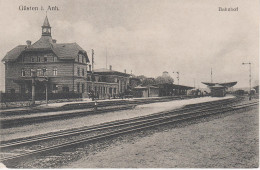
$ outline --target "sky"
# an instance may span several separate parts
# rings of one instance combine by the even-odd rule
[[[255,0],[246,1],[242,0],[131,0],[46,0],[42,1],[28,0],[0,0],[0,19],[1,25],[0,48],[0,60],[4,57],[6,53],[18,45],[25,45],[27,40],[35,42],[41,37],[41,27],[46,15],[46,10],[31,11],[27,10],[19,10],[19,6],[46,8],[50,6],[59,8],[58,11],[47,11],[47,15],[52,29],[52,37],[59,43],[68,43],[77,42],[88,54],[91,59],[91,49],[95,49],[95,68],[105,68],[107,55],[107,66],[112,65],[113,70],[131,72],[136,75],[144,75],[150,77],[161,76],[163,71],[168,71],[177,84],[177,70],[180,74],[180,84],[192,86],[205,87],[201,82],[206,81],[211,82],[211,67],[213,71],[213,82],[221,82],[238,81],[237,87],[249,87],[249,65],[242,65],[242,62],[252,62],[252,84],[257,86],[259,74],[259,1]],[[4,90],[4,64],[0,62],[0,90]],[[238,11],[219,11],[219,7],[225,8],[238,8]]]

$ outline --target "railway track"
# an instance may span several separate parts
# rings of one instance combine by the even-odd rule
[[[59,132],[49,135],[47,135],[47,137],[52,137],[58,134],[58,135],[61,134],[72,133],[76,131],[82,132],[86,130],[90,130],[94,129],[98,127],[102,127],[110,125],[118,124],[132,121],[139,120],[146,118],[156,117],[161,116],[168,114],[180,113],[188,110],[193,109],[199,108],[203,106],[206,107],[211,107],[216,105],[219,106],[223,104],[225,105],[233,103],[238,101],[241,99],[225,99],[225,100],[209,102],[207,102],[196,104],[187,105],[183,108],[176,109],[172,111],[167,111],[152,114],[143,116],[136,117],[128,119],[113,121],[107,123],[103,123],[99,125],[96,125],[79,128],[70,130],[66,130],[65,132]],[[24,143],[20,141],[23,141],[27,142],[31,141],[33,142],[34,141],[42,138],[42,134],[40,137],[36,137],[25,139],[18,139],[6,141],[1,141],[0,149],[6,147],[18,144],[19,143]],[[47,138],[46,137],[44,134],[45,138]],[[7,142],[8,144],[8,145],[6,144]]]
[[[203,104],[197,105],[193,105],[189,106],[173,111],[164,112],[130,119],[111,122],[90,127],[86,127],[57,133],[49,135],[43,136],[34,137],[22,140],[11,141],[7,141],[1,145],[1,151],[11,152],[15,153],[17,150],[27,150],[27,152],[17,153],[14,156],[4,157],[1,158],[1,162],[7,162],[12,161],[36,154],[40,154],[44,152],[51,151],[80,144],[97,140],[118,135],[161,125],[171,123],[188,120],[194,119],[214,114],[235,110],[254,105],[258,104],[258,102],[254,102],[245,104],[234,104],[237,99],[227,100],[215,102],[208,102]],[[32,143],[37,143],[45,141],[56,139],[65,138],[77,135],[78,133],[82,136],[70,140],[42,148],[33,147]],[[28,151],[29,148],[32,151]],[[81,135],[84,133],[86,135]],[[42,143],[39,144],[42,146]]]
[[[188,96],[175,96],[177,97],[163,98],[164,99],[159,98],[146,100],[139,99],[127,101],[127,100],[118,101],[118,102],[113,101],[109,101],[98,103],[98,108],[99,109],[95,110],[95,103],[91,102],[92,103],[88,103],[70,104],[58,109],[63,109],[58,111],[56,107],[54,110],[41,110],[44,112],[38,113],[38,109],[33,110],[29,113],[25,112],[19,112],[19,116],[17,112],[4,112],[0,113],[1,116],[0,121],[1,127],[2,129],[20,126],[26,125],[34,123],[40,123],[44,122],[49,121],[64,119],[75,117],[85,116],[91,114],[95,114],[108,112],[122,110],[131,109],[138,105],[159,102],[166,102],[174,100],[180,100],[188,98],[192,98]],[[77,110],[71,110],[71,108],[77,108]],[[46,113],[46,111],[48,111],[53,114]]]

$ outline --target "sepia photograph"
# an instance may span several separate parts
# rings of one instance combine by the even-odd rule
[[[247,1],[241,0],[66,0],[0,0],[0,21],[1,25],[0,52],[0,168],[28,169],[107,168],[259,168],[259,46],[260,2],[256,0]]]

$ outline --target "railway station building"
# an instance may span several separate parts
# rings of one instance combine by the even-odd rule
[[[83,97],[89,97],[89,94],[92,90],[96,98],[102,99],[119,96],[121,94],[125,92],[129,85],[129,80],[130,74],[125,73],[112,70],[112,66],[108,69],[99,69],[91,70],[91,66],[89,63],[89,58],[87,52],[76,43],[59,43],[54,39],[52,37],[51,27],[47,15],[41,28],[42,34],[39,40],[34,43],[28,40],[25,45],[18,45],[6,54],[2,61],[5,65],[5,93],[22,94],[30,98],[33,84],[34,84],[36,96],[42,95],[47,92],[49,93],[66,94],[65,97],[71,94],[82,94]]]
[[[126,90],[129,89],[129,82],[130,74],[129,74],[113,70],[112,71],[112,66],[110,65],[109,69],[103,68],[98,69],[94,69],[92,73],[92,71],[88,71],[87,82],[88,85],[87,88],[88,95],[92,90],[92,92],[96,98],[100,99],[104,99],[118,97],[121,95],[125,94]]]
[[[87,82],[87,66],[89,62],[89,59],[86,51],[80,47],[77,43],[59,43],[54,39],[52,37],[51,27],[47,17],[47,15],[41,28],[42,34],[39,40],[34,43],[28,40],[25,45],[18,45],[6,54],[2,61],[5,65],[5,91],[8,93],[32,93],[32,79],[35,78],[35,89],[36,93],[45,93],[47,83],[48,92],[55,93],[71,92],[76,93],[82,93],[86,92]]]

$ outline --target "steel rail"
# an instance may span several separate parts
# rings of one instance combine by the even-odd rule
[[[145,118],[149,118],[157,116],[164,116],[167,114],[173,114],[177,112],[181,112],[190,110],[191,108],[187,108],[186,107],[182,108],[169,111],[161,112],[149,115],[141,116],[128,119],[125,119],[117,121],[113,121],[96,125],[88,127],[79,128],[65,131],[59,132],[53,134],[53,133],[49,135],[44,135],[44,134],[40,136],[27,139],[20,140],[13,142],[8,142],[8,141],[5,143],[0,145],[0,149],[3,149],[8,147],[20,145],[29,143],[41,141],[50,139],[55,138],[67,136],[80,133],[93,132],[91,131],[101,130],[107,128],[108,128],[114,125],[119,124],[119,125],[124,123],[139,120],[141,120]],[[235,101],[228,101],[230,102],[224,101],[220,102],[218,102],[214,103],[214,105],[211,103],[206,103],[202,105],[205,107],[210,106],[212,109],[216,104],[218,108],[219,103],[224,104],[228,104]],[[201,108],[201,104],[200,106],[196,106],[196,105],[192,107],[192,109],[197,109]]]
[[[199,117],[193,112],[191,110],[191,112],[181,115],[169,116],[161,118],[155,118],[151,120],[145,120],[142,122],[137,124],[137,121],[133,126],[117,130],[110,132],[97,135],[93,137],[89,137],[81,139],[76,141],[63,143],[63,144],[56,145],[46,148],[28,152],[18,155],[2,159],[2,161],[18,158],[21,156],[25,156],[30,155],[35,153],[39,153],[52,150],[57,149],[68,146],[68,145],[72,145],[80,143],[83,141],[87,141],[106,137],[111,136],[112,136],[119,133],[120,134],[119,132],[123,132],[134,131],[141,128],[142,129],[149,127],[156,126],[167,123],[167,121],[162,122],[160,121],[167,120],[174,118],[179,117],[179,120],[178,118],[171,121],[169,122],[173,122],[193,118]],[[218,109],[220,108],[214,109],[205,109],[203,114],[202,115],[203,112],[199,111],[195,112],[200,114],[198,115],[200,116],[206,114],[207,116],[210,113],[205,113],[211,111],[210,115],[216,113],[229,111],[238,109],[258,104],[258,102],[256,103],[257,102],[253,103],[240,105],[230,106],[224,108]],[[189,117],[184,117],[187,116]],[[180,118],[183,117],[185,118]]]

